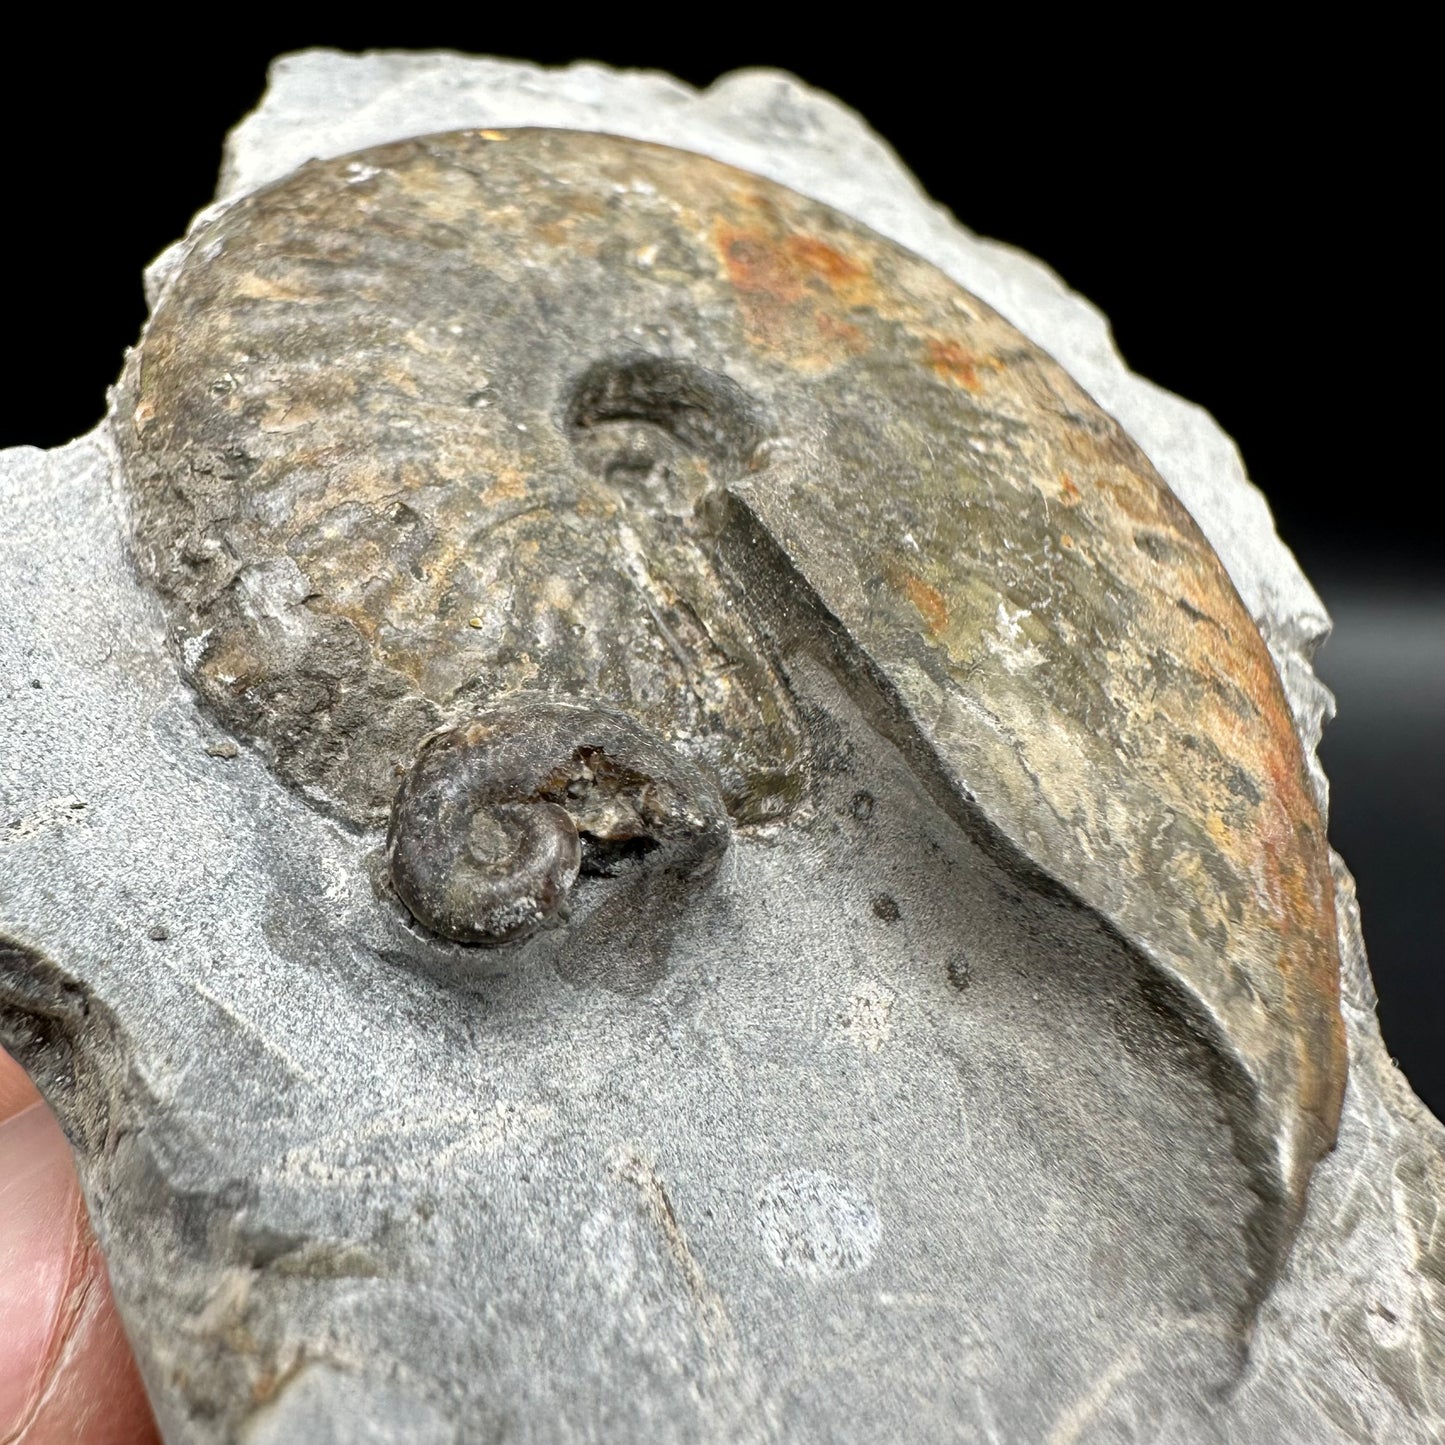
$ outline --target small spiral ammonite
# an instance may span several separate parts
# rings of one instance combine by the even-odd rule
[[[462,943],[492,945],[515,942],[567,920],[570,894],[579,873],[610,876],[636,871],[692,884],[712,873],[728,844],[730,828],[723,800],[708,776],[643,724],[612,709],[520,697],[425,739],[395,798],[387,845],[392,886],[416,919],[433,932]]]

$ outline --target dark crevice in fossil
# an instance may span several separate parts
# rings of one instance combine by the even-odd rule
[[[610,838],[594,835],[584,830],[578,830],[583,845],[581,869],[583,876],[612,877],[644,864],[649,856],[663,845],[655,838],[645,835],[628,838]]]
[[[726,473],[742,471],[766,435],[759,409],[743,389],[726,376],[686,362],[648,355],[600,361],[587,369],[575,383],[565,412],[565,429],[576,443],[588,432],[609,424],[642,423],[655,427]],[[646,458],[620,458],[612,454],[599,467],[605,476],[614,470],[646,470]]]

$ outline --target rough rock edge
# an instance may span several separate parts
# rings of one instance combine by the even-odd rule
[[[1445,1128],[1419,1100],[1388,1054],[1380,1035],[1354,880],[1338,855],[1332,852],[1343,1003],[1351,1068],[1336,1150],[1316,1168],[1306,1217],[1281,1280],[1260,1311],[1250,1369],[1233,1402],[1241,1420],[1272,1424],[1278,1439],[1317,1439],[1321,1415],[1340,1428],[1339,1438],[1362,1442],[1440,1439],[1445,1425]],[[1272,1407],[1289,1396],[1319,1412],[1309,1420],[1275,1421]],[[1392,1226],[1377,1234],[1359,1224],[1375,1212]]]

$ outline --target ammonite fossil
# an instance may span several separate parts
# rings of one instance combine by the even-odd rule
[[[711,779],[623,713],[522,698],[427,738],[397,793],[388,835],[391,882],[414,916],[450,939],[480,943],[510,943],[567,920],[569,892],[580,871],[606,876],[641,864],[687,884],[713,870],[729,839],[727,813]]]
[[[666,774],[618,758],[633,791],[668,792],[653,838],[691,810],[710,855],[722,824],[713,789],[737,830],[807,829],[817,780],[841,762],[828,722],[808,703],[807,677],[828,675],[957,825],[1035,880],[1090,909],[1153,962],[1165,997],[1214,1050],[1271,1218],[1267,1254],[1286,1237],[1312,1162],[1332,1140],[1344,1078],[1332,896],[1321,827],[1271,660],[1215,556],[1141,453],[1059,367],[986,306],[919,259],[831,210],[728,167],[646,144],[557,131],[477,132],[432,137],[305,167],[200,230],[123,382],[120,434],[140,565],[161,593],[180,659],[206,707],[316,803],[357,828],[381,827],[409,768],[391,833],[404,897],[449,935],[498,942],[554,920],[589,834],[566,795],[595,741],[557,731],[555,711],[508,713],[515,697],[601,712]],[[509,728],[520,794],[482,790],[486,808],[547,808],[552,841],[517,864],[553,870],[520,912],[471,923],[416,878],[409,829],[441,826],[436,777],[477,726]],[[489,833],[464,866],[482,869],[502,845]]]

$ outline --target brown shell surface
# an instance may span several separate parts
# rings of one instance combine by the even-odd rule
[[[266,752],[282,776],[352,822],[375,823],[426,730],[515,688],[602,699],[644,719],[715,776],[739,824],[789,816],[807,796],[808,729],[787,681],[790,660],[809,650],[848,679],[936,797],[1111,922],[1184,991],[1252,1083],[1274,1174],[1297,1204],[1312,1161],[1332,1143],[1345,1072],[1332,896],[1324,836],[1287,706],[1266,648],[1208,543],[1139,450],[1048,355],[932,266],[827,207],[700,157],[607,136],[518,131],[451,133],[313,165],[233,206],[204,229],[163,297],[123,387],[120,434],[142,563],[161,591],[184,665],[205,702]]]

